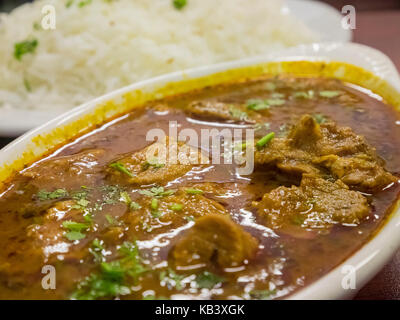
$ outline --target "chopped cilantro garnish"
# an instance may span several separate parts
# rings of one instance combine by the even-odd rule
[[[68,192],[64,189],[57,189],[54,191],[50,192],[43,190],[39,191],[37,195],[38,199],[42,201],[49,200],[53,200],[66,197],[68,196]]]
[[[204,288],[211,289],[216,286],[216,285],[225,281],[223,278],[216,275],[210,272],[206,271],[203,272],[197,275],[195,280],[199,288]]]
[[[249,292],[250,296],[252,299],[265,300],[271,299],[271,296],[277,291],[273,290],[253,290]]]
[[[313,114],[313,117],[318,124],[322,124],[326,122],[326,117],[324,115],[320,114]]]
[[[195,218],[192,216],[185,216],[185,219],[188,221],[195,221]]]
[[[78,231],[70,231],[65,234],[65,235],[67,239],[71,241],[80,240],[84,238],[85,238],[86,235]]]
[[[265,146],[274,138],[275,134],[276,133],[272,132],[270,133],[269,133],[263,137],[256,143],[256,147],[259,149],[263,148]]]
[[[247,109],[257,111],[268,109],[270,108],[270,106],[265,100],[255,99],[251,99],[246,102],[247,106]]]
[[[178,290],[182,290],[184,286],[181,282],[185,277],[184,275],[180,275],[178,274],[173,270],[169,268],[167,269],[169,270],[163,270],[160,274],[160,281],[164,282],[168,287],[174,287]]]
[[[141,209],[141,206],[136,202],[132,201],[130,204],[130,209],[132,210],[136,210]]]
[[[93,1],[91,0],[82,0],[78,3],[78,7],[80,7],[80,8],[85,6],[91,3]]]
[[[165,166],[165,164],[161,163],[159,163],[159,161],[157,157],[153,157],[155,158],[148,159],[148,160],[144,162],[143,166],[143,170],[146,170],[150,167],[152,167],[156,169],[161,168]]]
[[[271,125],[269,124],[271,123],[266,122],[268,123],[259,123],[255,124],[254,129],[256,131],[263,129],[269,130]]]
[[[183,205],[178,203],[174,203],[172,204],[171,204],[169,208],[174,211],[177,212],[181,211],[183,209]]]
[[[34,39],[32,40],[27,40],[19,42],[14,44],[14,56],[17,60],[21,61],[23,55],[27,54],[28,53],[34,53],[38,44],[38,40]]]
[[[184,8],[187,4],[187,0],[173,0],[173,5],[176,9],[180,10]]]
[[[68,240],[72,241],[84,239],[86,235],[81,231],[86,231],[89,227],[89,225],[85,223],[80,223],[68,220],[69,221],[64,221],[62,224],[64,228],[68,230],[68,232],[64,235],[66,236]]]
[[[158,200],[155,198],[154,197],[151,201],[151,207],[152,211],[156,211],[158,208]]]
[[[129,194],[125,191],[122,191],[120,194],[121,200],[125,203],[126,203],[128,207],[129,207],[132,201]]]
[[[153,187],[149,189],[139,190],[139,192],[140,194],[145,195],[151,197],[162,197],[171,195],[175,193],[177,191],[172,189],[166,190],[162,187]]]
[[[118,162],[115,162],[110,164],[110,167],[116,170],[129,176],[129,177],[133,177],[134,176],[122,163]]]
[[[88,227],[88,225],[84,223],[80,223],[69,220],[67,221],[65,221],[62,223],[63,227],[71,231],[79,231],[86,230]]]
[[[104,196],[103,194],[103,199],[104,203],[102,204],[113,204],[117,203],[120,199],[121,195],[121,189],[119,186],[109,185],[105,185],[100,188],[101,191],[105,192]]]
[[[271,106],[277,106],[285,104],[286,101],[282,99],[278,98],[271,98],[266,100],[266,103]]]
[[[32,90],[31,86],[29,82],[25,77],[23,81],[24,83],[25,89],[29,92],[33,91]]]
[[[332,91],[326,90],[324,91],[320,91],[319,94],[321,97],[329,98],[332,98],[338,96],[340,93],[340,91]]]
[[[278,98],[271,98],[269,99],[264,100],[258,99],[251,99],[247,101],[247,108],[251,110],[258,111],[268,109],[272,106],[274,106],[283,105],[285,102],[285,100]]]
[[[73,299],[91,300],[101,298],[110,298],[128,294],[131,292],[129,286],[124,284],[131,278],[135,284],[140,275],[147,271],[140,261],[139,252],[136,244],[125,242],[119,250],[121,257],[120,259],[110,262],[100,262],[100,271],[97,273],[93,273],[78,284],[77,289],[72,295]],[[103,246],[93,243],[92,242],[92,247],[97,247],[97,254],[102,247]]]
[[[231,108],[230,106],[229,114],[233,117],[240,120],[247,120],[248,118],[248,114],[246,112],[242,111],[241,110],[237,108],[232,106]]]
[[[33,24],[33,29],[36,30],[40,30],[41,28],[41,26],[39,22],[35,21]]]
[[[94,256],[94,260],[97,262],[101,262],[103,261],[103,257],[102,252],[104,249],[104,248],[100,240],[96,238],[96,239],[93,240],[91,248],[89,249],[90,253]]]
[[[192,188],[187,188],[189,189],[185,189],[185,192],[188,194],[196,195],[197,194],[203,194],[204,192],[203,190]]]
[[[114,218],[110,215],[108,214],[106,214],[105,217],[107,221],[110,225],[114,224],[115,222]]]
[[[300,92],[296,92],[294,93],[294,97],[297,98],[312,99],[314,96],[314,92],[313,90],[309,90],[306,92],[302,91]]]

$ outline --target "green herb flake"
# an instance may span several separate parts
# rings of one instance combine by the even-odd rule
[[[68,240],[73,241],[80,240],[86,237],[86,235],[78,231],[70,231],[66,233],[65,236]]]
[[[279,106],[285,104],[286,102],[285,100],[278,98],[270,98],[272,99],[268,99],[265,101],[268,105],[273,106]]]
[[[132,201],[130,204],[130,209],[133,211],[141,209],[141,206],[136,202]]]
[[[87,5],[91,4],[92,0],[83,0],[78,3],[78,7],[82,8],[83,7]]]
[[[134,176],[122,163],[118,162],[113,162],[115,163],[111,163],[109,166],[114,169],[129,176],[129,177],[133,177]]]
[[[232,117],[240,120],[243,121],[248,119],[248,114],[246,112],[242,111],[239,109],[235,107],[231,106],[229,110],[229,113]]]
[[[187,0],[173,0],[173,6],[178,10],[180,10],[184,8],[187,4]]]
[[[78,232],[88,229],[89,226],[88,225],[84,223],[80,223],[69,220],[68,221],[64,221],[62,224],[64,228],[69,230],[72,231],[80,231]]]
[[[275,137],[275,133],[274,132],[270,132],[259,140],[257,141],[256,146],[259,150],[260,149],[264,147]]]
[[[250,296],[252,299],[263,300],[268,300],[272,298],[270,297],[276,293],[276,290],[253,290],[249,292]]]
[[[41,28],[41,26],[39,22],[34,22],[33,25],[33,29],[39,31]]]
[[[321,114],[313,114],[313,117],[318,124],[322,124],[326,122],[326,120],[327,120],[325,116]]]
[[[33,91],[32,90],[31,86],[29,82],[25,77],[24,80],[23,79],[25,89],[29,92]]]
[[[50,192],[43,190],[39,191],[37,195],[38,199],[42,201],[49,200],[53,200],[67,197],[68,196],[68,192],[64,189],[57,189],[54,191]]]
[[[153,157],[155,158],[148,159],[148,160],[144,162],[143,166],[142,166],[144,171],[148,169],[150,167],[152,167],[156,169],[161,168],[165,166],[165,164],[161,163],[159,163],[159,161],[157,157]]]
[[[321,97],[330,98],[332,98],[337,96],[340,95],[341,92],[339,91],[332,91],[326,90],[324,91],[320,91],[319,94]]]
[[[14,56],[17,60],[21,61],[22,60],[22,56],[28,53],[34,53],[38,44],[38,40],[34,39],[30,40],[27,40],[19,42],[14,44]]]
[[[172,204],[171,204],[169,208],[174,211],[177,212],[182,211],[183,207],[183,205],[178,203],[174,203]]]
[[[166,190],[162,187],[151,187],[153,188],[143,190],[139,190],[139,193],[150,197],[162,197],[171,195],[175,193],[177,191],[172,189]]]
[[[182,281],[185,277],[184,275],[180,275],[178,274],[173,270],[169,268],[168,270],[165,270],[160,273],[160,281],[164,282],[166,283],[168,287],[174,287],[178,290],[182,290],[184,286],[182,283]]]
[[[216,285],[221,283],[225,281],[224,278],[223,278],[212,273],[207,271],[205,271],[197,275],[195,280],[198,287],[201,288],[211,289],[215,287]]]
[[[87,300],[92,300],[102,298],[111,298],[129,294],[131,293],[130,287],[124,284],[130,279],[131,279],[136,283],[140,275],[148,271],[141,263],[137,246],[135,243],[131,243],[125,242],[119,250],[121,258],[117,260],[109,262],[101,262],[98,269],[100,269],[98,273],[93,273],[81,281],[77,286],[77,288],[71,297],[72,299]],[[92,248],[96,247],[95,243],[92,243]],[[97,250],[98,254],[101,247]]]
[[[255,111],[259,111],[269,109],[270,107],[270,106],[265,100],[255,99],[251,99],[246,102],[247,108],[247,109]]]
[[[115,222],[114,218],[112,216],[108,214],[106,214],[105,217],[107,221],[110,225],[113,225]]]
[[[128,207],[129,207],[132,201],[130,196],[126,191],[122,191],[120,194],[120,199],[121,197],[122,202],[126,203]]]
[[[308,90],[307,92],[303,91],[297,92],[294,93],[294,97],[297,98],[312,99],[314,96],[314,91],[312,90]]]
[[[104,248],[100,240],[96,238],[96,239],[93,240],[91,247],[89,250],[92,255],[93,255],[95,262],[99,262],[99,263],[103,261],[103,257],[102,252],[104,249]]]
[[[192,188],[187,188],[189,189],[185,189],[185,192],[188,194],[195,195],[199,194],[203,194],[204,192],[203,190]]]
[[[151,208],[154,212],[155,211],[158,209],[158,200],[155,198],[154,197],[151,201]]]
[[[68,8],[71,7],[74,2],[74,0],[68,0],[65,5],[67,9]]]

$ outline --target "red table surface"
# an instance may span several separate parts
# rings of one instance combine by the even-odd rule
[[[362,43],[380,50],[390,57],[400,71],[400,10],[392,10],[390,11],[373,11],[357,12],[356,17],[356,28],[354,31],[354,42]],[[357,294],[356,299],[393,299],[400,300],[400,252],[399,250],[390,263],[386,265],[384,269],[379,273]]]

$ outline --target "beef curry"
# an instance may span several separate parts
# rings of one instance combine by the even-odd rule
[[[347,258],[369,240],[391,212],[399,194],[398,176],[400,172],[400,130],[398,112],[377,97],[355,86],[331,79],[316,78],[275,77],[254,79],[211,87],[149,103],[88,132],[17,173],[7,182],[0,196],[0,299],[171,299],[188,298],[211,299],[270,299],[284,297],[318,279]],[[237,163],[224,163],[225,152],[219,162],[210,161],[210,149],[168,136],[171,122],[180,130],[192,129],[200,135],[203,129],[253,129],[254,138],[233,146],[233,152],[253,152],[254,170],[248,175],[237,174]],[[191,152],[198,161],[191,163],[146,156],[157,147],[174,145],[178,154]],[[56,272],[56,289],[46,290],[42,288],[43,267],[51,265]],[[167,136],[157,141],[146,141],[149,129],[162,129]]]

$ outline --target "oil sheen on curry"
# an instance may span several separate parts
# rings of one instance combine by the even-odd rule
[[[370,239],[391,212],[399,194],[398,176],[400,172],[400,130],[398,113],[378,97],[360,88],[333,79],[278,77],[254,79],[212,87],[150,103],[88,132],[14,175],[0,195],[0,299],[272,299],[284,297],[318,279],[346,259]],[[169,136],[171,123],[179,133],[189,128],[200,136],[204,129],[226,130],[253,129],[254,137],[232,145],[232,153],[253,153],[254,170],[249,174],[238,174],[239,163],[223,161],[227,155],[223,147],[219,162],[211,158],[211,147]],[[47,265],[54,266],[56,290],[44,290],[42,268]],[[159,129],[166,133],[166,137],[150,141],[146,137],[151,129]],[[161,149],[175,147],[178,161],[161,156]],[[189,153],[198,161],[183,161],[181,155]]]

